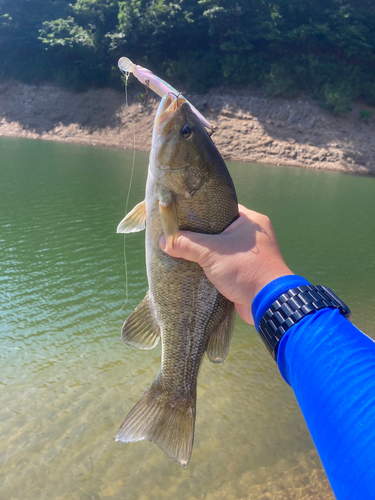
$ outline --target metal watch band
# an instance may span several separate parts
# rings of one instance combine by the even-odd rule
[[[277,351],[280,340],[289,328],[296,324],[306,316],[314,312],[324,308],[338,308],[343,315],[349,320],[351,313],[347,305],[338,298],[331,290],[324,286],[303,285],[289,290],[281,295],[271,306],[265,313],[260,321],[259,328],[259,332],[267,348],[274,359],[277,360]]]

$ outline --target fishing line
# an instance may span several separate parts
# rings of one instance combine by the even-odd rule
[[[135,157],[136,153],[135,144],[135,130],[134,121],[128,103],[128,79],[131,71],[121,70],[124,75],[126,80],[125,83],[125,101],[127,112],[131,122],[133,134],[133,155],[131,171],[125,206],[125,215],[127,214],[130,195],[132,185],[135,166]],[[15,351],[23,351],[28,356],[33,356],[57,363],[73,363],[82,358],[87,352],[89,348],[87,347],[85,351],[78,358],[70,360],[61,360],[55,359],[34,353],[30,353],[19,347],[9,347],[0,345],[0,348]],[[128,302],[128,271],[126,255],[126,236],[124,233],[124,242],[123,249],[125,273],[125,279],[126,283],[125,292],[125,302],[119,310],[120,311],[124,309]]]
[[[135,165],[135,156],[136,152],[135,147],[135,129],[133,117],[130,111],[128,100],[128,79],[131,71],[120,69],[120,71],[124,74],[125,78],[125,101],[127,112],[131,122],[133,134],[133,155],[131,171],[128,190],[126,199],[125,210],[125,217],[127,213],[130,195]],[[126,234],[124,234],[123,254],[124,256],[125,280],[125,302],[119,311],[124,309],[128,302],[128,270],[126,254]]]

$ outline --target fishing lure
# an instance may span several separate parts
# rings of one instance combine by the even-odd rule
[[[121,72],[123,72],[127,79],[131,73],[143,84],[147,86],[157,94],[162,97],[167,94],[171,95],[172,99],[176,99],[181,93],[162,79],[158,77],[151,71],[138,65],[135,65],[128,57],[121,57],[118,62],[118,66]],[[212,131],[216,130],[201,113],[189,102],[192,110],[200,120],[204,126]]]

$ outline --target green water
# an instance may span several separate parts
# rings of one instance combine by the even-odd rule
[[[126,287],[123,250],[124,238],[114,232],[124,213],[132,153],[108,149],[35,141],[0,138],[0,498],[9,500],[170,499],[334,499],[291,390],[284,382],[254,329],[237,318],[236,329],[228,357],[222,365],[214,365],[205,359],[199,379],[195,447],[187,470],[167,458],[153,443],[143,442],[124,445],[113,440],[120,423],[157,374],[160,362],[160,346],[151,351],[137,351],[123,344],[119,336],[123,321],[144,296],[146,285],[143,233],[126,236],[129,300],[125,305]],[[328,285],[352,307],[353,323],[375,338],[375,178],[343,175],[335,173],[228,163],[241,203],[271,216],[286,261],[293,270],[315,283]],[[138,152],[129,209],[143,199],[148,155]]]

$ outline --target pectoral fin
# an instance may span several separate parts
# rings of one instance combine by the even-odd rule
[[[177,212],[174,200],[171,194],[159,200],[159,207],[161,218],[162,225],[165,237],[169,246],[173,247],[177,237],[179,229],[179,224]]]
[[[218,363],[223,362],[227,355],[229,348],[234,328],[235,318],[235,309],[234,304],[228,301],[228,306],[227,313],[217,327],[211,334],[209,340],[207,350],[207,354],[211,362]]]
[[[148,291],[144,299],[137,307],[132,314],[128,317],[123,326],[122,333],[122,340],[127,344],[140,349],[151,349],[156,346],[160,338],[160,329],[157,323],[153,310],[153,308]]]
[[[117,228],[117,233],[127,233],[138,232],[145,229],[146,211],[145,201],[143,201],[136,205],[131,212],[128,213],[125,217],[119,224]]]

